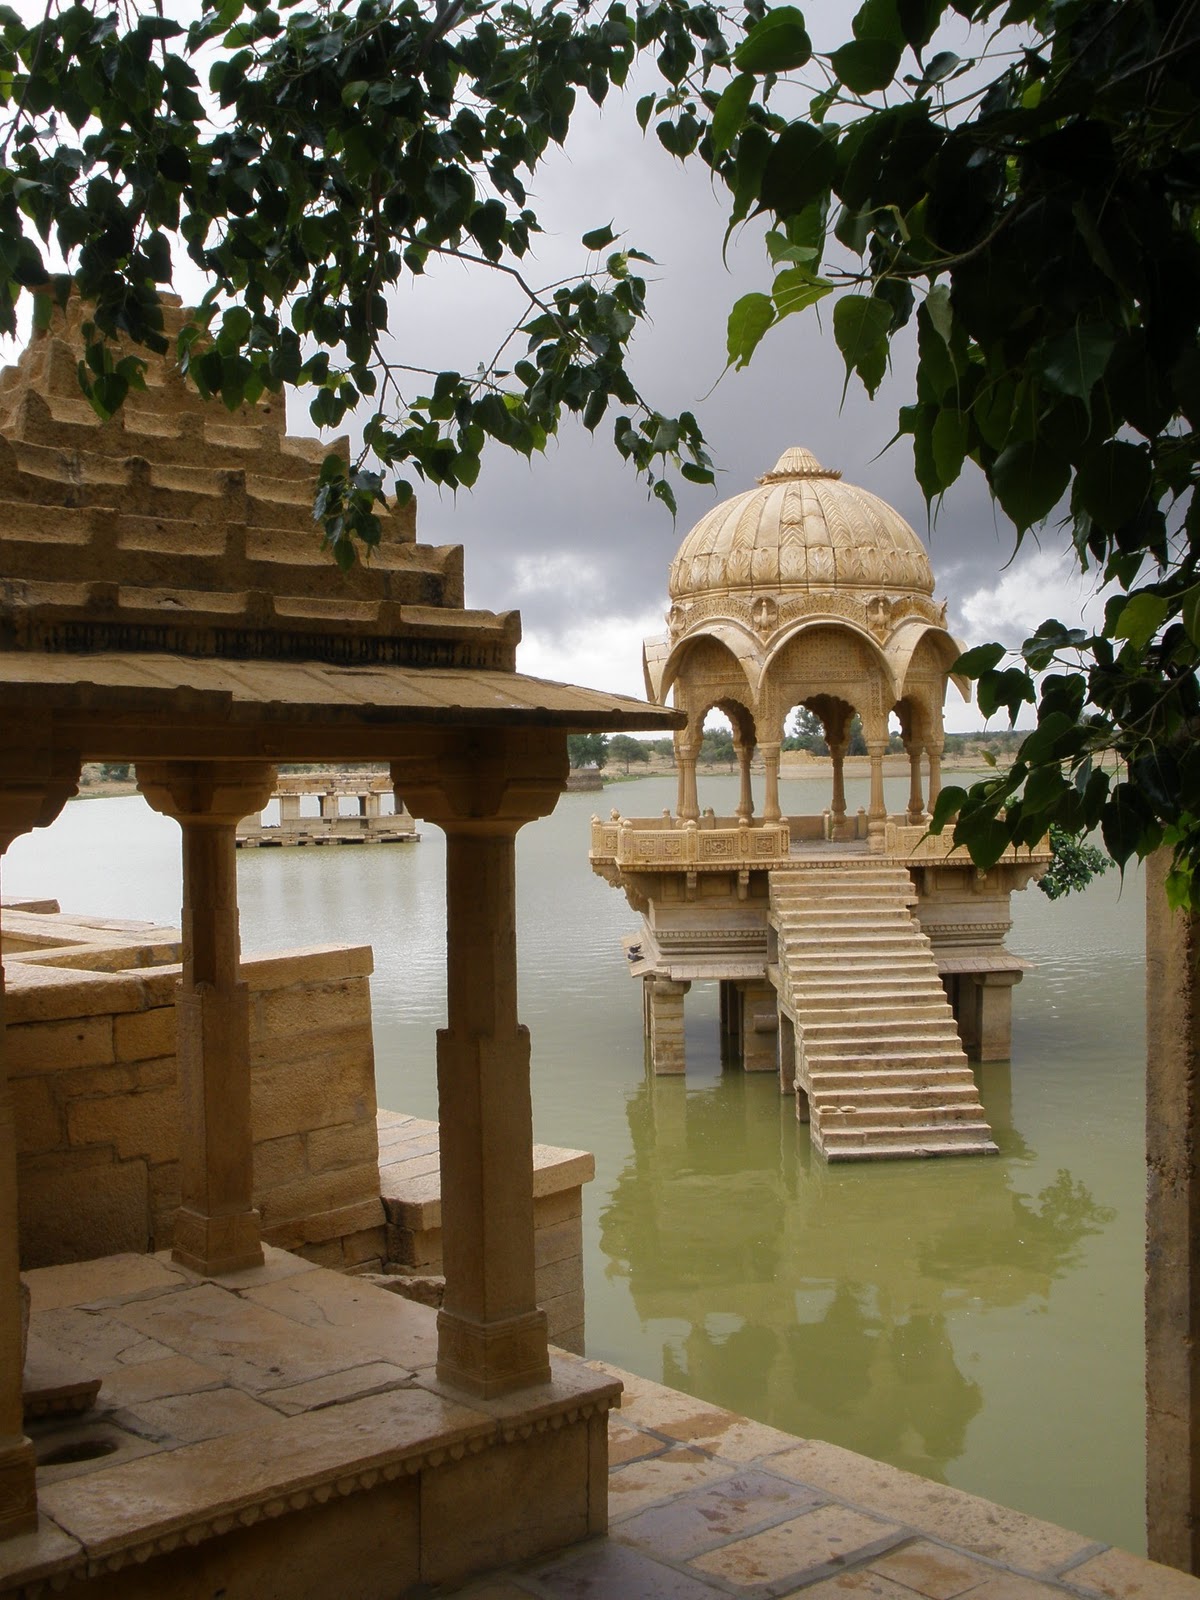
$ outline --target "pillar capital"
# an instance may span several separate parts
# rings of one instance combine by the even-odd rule
[[[462,729],[431,727],[406,733],[406,752],[391,762],[391,779],[409,812],[450,832],[485,834],[515,833],[523,824],[549,813],[566,787],[569,768],[565,733],[556,729]]]
[[[78,752],[61,750],[8,724],[0,724],[0,854],[6,851],[16,837],[35,828],[49,825],[78,789],[81,760]]]
[[[274,793],[275,769],[269,762],[228,760],[205,761],[181,760],[140,762],[135,767],[139,789],[153,809],[184,824],[234,825],[246,816],[261,812]]]

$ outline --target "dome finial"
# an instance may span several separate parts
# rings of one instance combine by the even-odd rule
[[[840,470],[824,468],[813,454],[804,447],[794,446],[784,451],[773,469],[758,479],[760,484],[799,478],[818,478],[838,481],[842,475]]]

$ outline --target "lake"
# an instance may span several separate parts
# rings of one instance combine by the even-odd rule
[[[1143,1552],[1144,900],[1140,875],[1101,878],[1083,894],[1053,904],[1034,889],[1014,896],[1011,950],[1038,963],[1014,992],[1013,1063],[977,1067],[1000,1158],[826,1166],[772,1077],[721,1069],[715,985],[694,985],[687,1002],[688,1079],[646,1077],[638,985],[629,979],[619,940],[639,919],[587,866],[589,820],[596,809],[651,817],[675,802],[674,778],[647,778],[563,798],[553,816],[518,836],[522,1017],[532,1032],[536,1138],[595,1152],[597,1180],[585,1190],[588,1352],[797,1434],[824,1438],[1132,1549]],[[243,949],[257,951],[335,941],[373,944],[375,1037],[380,1105],[435,1116],[434,1030],[444,1021],[443,836],[425,825],[417,846],[242,851],[238,857]],[[66,910],[178,923],[180,896],[178,829],[135,798],[74,801],[51,829],[17,840],[3,863],[4,895],[55,896]],[[784,810],[815,813],[828,802],[825,779],[783,780]],[[701,774],[701,804],[732,811],[737,779]],[[847,782],[851,807],[865,803],[865,783]],[[888,802],[899,810],[907,788],[895,779]]]

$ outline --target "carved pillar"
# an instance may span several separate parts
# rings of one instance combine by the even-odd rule
[[[676,757],[678,772],[677,816],[680,821],[699,820],[699,814],[696,769],[699,746],[676,734]]]
[[[18,1196],[14,1110],[4,1054],[4,974],[0,961],[0,1541],[35,1529],[37,1524],[34,1450],[23,1432],[22,1401],[22,1322],[19,1268]],[[79,760],[55,761],[45,749],[31,752],[13,730],[3,727],[0,731],[0,859],[17,836],[51,821],[77,786]]]
[[[870,763],[870,798],[867,816],[869,846],[875,849],[883,849],[887,815],[884,795],[883,760],[887,748],[886,741],[873,739],[868,741],[868,752]]]
[[[944,745],[944,737],[940,732],[927,740],[926,747],[929,773],[928,786],[928,802],[931,812],[935,804],[942,786],[941,777],[941,764]]]
[[[779,786],[780,743],[776,742],[760,743],[759,749],[764,761],[765,774],[763,820],[767,822],[778,822],[781,818]]]
[[[181,825],[183,867],[182,974],[176,1000],[180,1110],[181,1204],[174,1223],[173,1259],[197,1272],[212,1276],[258,1264],[263,1260],[257,1211],[253,1207],[253,1143],[250,1113],[249,1017],[248,990],[240,975],[235,836],[239,819],[262,808],[272,791],[275,770],[265,763],[242,761],[179,761],[137,764],[138,785],[151,806]]]
[[[1171,852],[1160,849],[1146,861],[1147,1171],[1146,1319],[1147,1481],[1147,1529],[1149,1558],[1193,1574],[1200,1570],[1200,1168],[1200,914],[1169,910],[1164,887]]]
[[[844,760],[848,746],[848,739],[844,737],[835,742],[826,739],[832,761],[833,777],[831,816],[832,823],[835,829],[846,823],[846,801],[844,779]]]
[[[664,976],[655,976],[648,986],[650,1054],[654,1075],[685,1074],[686,1066],[684,998],[690,989],[690,982],[676,981]]]
[[[905,741],[905,748],[910,762],[910,792],[908,804],[908,819],[911,824],[919,824],[925,815],[921,775],[921,765],[922,745],[916,738]]]
[[[735,814],[740,821],[748,822],[752,819],[754,810],[751,776],[751,761],[754,747],[751,741],[734,739],[734,747],[738,762],[740,778],[740,794]]]
[[[445,1297],[438,1319],[438,1376],[444,1382],[486,1397],[549,1380],[546,1316],[537,1306],[534,1281],[533,1152],[528,1033],[517,1018],[515,835],[523,824],[550,812],[567,782],[566,736],[550,731],[464,731],[430,728],[408,736],[405,756],[393,763],[392,777],[414,815],[442,827],[447,840],[447,1027],[439,1031],[437,1050]]]

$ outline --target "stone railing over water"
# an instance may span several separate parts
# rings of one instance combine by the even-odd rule
[[[682,822],[668,815],[658,818],[627,818],[616,816],[606,822],[593,817],[590,856],[593,865],[610,865],[622,870],[643,871],[714,871],[750,868],[765,869],[789,858],[790,832],[787,820],[771,824],[756,819],[745,824],[736,818],[718,818],[708,813],[697,821]]]
[[[963,865],[971,865],[969,854],[963,846],[955,846],[950,825],[942,834],[930,834],[925,823],[912,824],[902,815],[888,817],[881,854],[906,862],[941,862],[952,856]],[[1005,851],[998,864],[1010,865],[1014,863],[1040,865],[1049,863],[1052,853],[1047,835],[1033,847],[1011,846]]]

